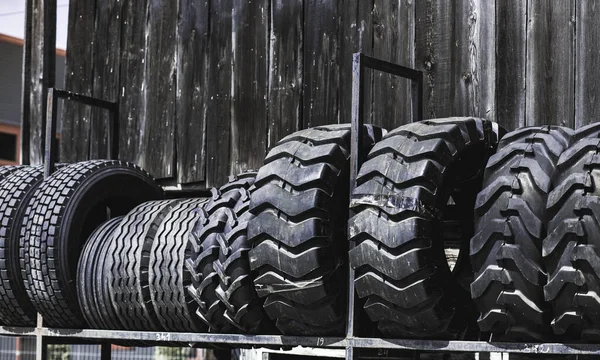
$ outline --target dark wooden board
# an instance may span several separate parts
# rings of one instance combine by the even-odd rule
[[[595,1],[589,0],[587,1],[576,1],[576,20],[575,65],[575,127],[578,128],[585,125],[599,120],[600,108],[600,83],[598,80],[600,76],[600,52],[597,50],[600,43],[600,5]]]
[[[29,75],[24,78],[30,83],[23,88],[28,90],[23,99],[28,99],[28,110],[23,112],[29,114],[28,119],[22,120],[27,123],[26,128],[29,134],[29,159],[23,160],[32,164],[41,164],[43,160],[44,148],[45,120],[48,88],[54,86],[55,76],[55,49],[56,13],[56,0],[29,0],[26,5],[29,9],[26,13],[31,14],[30,26],[27,30],[26,39],[30,41],[23,46],[29,47]]]
[[[119,92],[120,138],[120,147],[119,151],[120,159],[133,162],[142,165],[142,158],[144,149],[143,136],[145,125],[145,103],[144,66],[146,46],[146,16],[147,0],[131,0],[123,3],[122,16],[123,25],[121,31],[120,70]]]
[[[352,62],[353,54],[357,52],[361,52],[369,56],[373,56],[373,0],[356,1],[352,0],[346,0],[339,7],[341,12],[342,20],[340,30],[342,34],[340,49],[340,123],[351,123],[352,78]],[[365,123],[371,123],[372,87],[372,71],[368,69],[365,73],[363,92],[363,115]]]
[[[232,61],[232,0],[211,0],[210,7],[210,24],[208,44],[208,73],[206,86],[209,96],[206,106],[207,118],[206,116],[207,128],[206,133],[207,139],[206,182],[207,186],[220,186],[225,182],[230,172],[230,161],[231,109],[232,103],[231,99],[232,75],[233,66]]]
[[[496,117],[495,90],[496,65],[495,16],[495,1],[483,0],[457,0],[454,12],[455,18],[454,22],[455,40],[453,63],[453,116],[473,116],[495,121]]]
[[[97,98],[112,101],[118,101],[119,86],[120,42],[121,23],[120,18],[122,2],[117,0],[106,0],[96,2],[95,15],[95,24],[92,65],[93,71],[93,96]],[[111,119],[109,110],[95,108],[91,108],[91,116],[89,145],[90,158],[95,159],[108,157],[108,125]]]
[[[424,71],[424,92],[423,96],[424,104],[423,118],[434,118],[453,116],[453,99],[454,87],[452,72],[453,49],[455,45],[454,40],[454,2],[438,0],[415,2],[416,8],[415,20],[416,24],[415,35],[416,39],[415,58],[415,65],[417,69]]]
[[[406,0],[375,0],[373,10],[373,55],[378,58],[408,67],[414,67],[415,17],[414,1]],[[411,81],[381,72],[375,71],[372,79],[373,93],[371,115],[373,123],[390,130],[412,121]]]
[[[496,6],[496,33],[497,39],[496,82],[497,122],[510,131],[526,125],[525,116],[525,91],[526,79],[525,75],[526,63],[526,49],[527,5],[525,1],[497,1]]]
[[[146,42],[146,48],[144,61],[145,113],[145,122],[140,159],[140,164],[155,177],[160,178],[173,177],[175,170],[175,136],[176,80],[176,63],[178,0],[166,0],[162,1],[148,1],[147,5]]]
[[[268,113],[267,108],[269,60],[268,42],[269,36],[269,0],[233,0],[233,16],[232,20],[233,42],[232,50],[233,62],[231,137],[231,148],[230,173],[237,174],[250,169],[258,169],[262,164],[266,154],[267,144]]]
[[[574,127],[574,48],[573,44],[575,25],[572,21],[574,17],[574,3],[570,1],[562,1],[558,2],[529,2],[528,7],[527,57],[526,112],[527,124],[553,124]]]
[[[341,19],[337,1],[325,0],[305,0],[304,7],[304,69],[303,124],[304,128],[327,124],[334,124],[339,122],[339,45],[340,32],[339,31]]]
[[[303,98],[303,33],[304,29],[303,16],[303,0],[288,0],[286,1],[271,1],[271,7],[269,37],[270,38],[269,49],[268,104],[267,148],[271,148],[283,137],[302,128]]]

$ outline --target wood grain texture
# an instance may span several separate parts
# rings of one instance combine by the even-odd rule
[[[414,67],[415,17],[414,2],[409,0],[375,0],[373,10],[373,56],[377,58],[408,67]],[[412,121],[411,85],[410,80],[399,78],[395,76],[377,71],[372,74],[373,95],[371,103],[371,122],[390,130]]]
[[[176,95],[176,32],[178,13],[178,0],[149,0],[147,9],[146,38],[146,48],[144,62],[145,112],[145,124],[140,155],[140,165],[156,177],[161,178],[172,177],[175,171],[174,146]]]
[[[600,5],[596,1],[588,0],[586,1],[576,1],[576,19],[575,66],[575,127],[577,128],[599,120],[600,108],[600,83],[598,80],[600,77],[600,52],[597,50],[600,43]]]
[[[207,128],[206,133],[207,139],[206,182],[207,186],[220,186],[226,181],[230,168],[231,113],[232,73],[233,68],[232,59],[232,0],[210,0],[210,24],[208,44],[208,73],[206,86],[209,96],[207,104]]]
[[[496,23],[497,45],[496,80],[497,121],[509,131],[526,125],[525,117],[526,55],[526,43],[527,7],[526,1],[497,1],[496,6]]]
[[[232,19],[233,43],[232,47],[233,67],[231,133],[231,149],[230,174],[237,174],[250,169],[258,169],[263,163],[267,147],[267,139],[268,115],[267,111],[268,93],[269,51],[268,47],[269,27],[269,0],[233,0],[233,12]]]
[[[575,25],[573,21],[574,13],[574,1],[548,2],[541,2],[533,1],[528,3],[527,52],[527,64],[526,71],[527,75],[526,96],[526,123],[530,125],[555,124],[555,125],[574,126],[574,36]]]
[[[340,15],[337,1],[325,0],[304,0],[304,67],[303,128],[327,124],[334,124],[339,122],[339,59]]]
[[[93,88],[92,93],[94,97],[110,101],[117,101],[119,93],[119,77],[120,55],[118,49],[120,49],[121,27],[120,15],[122,6],[120,1],[116,0],[97,1],[95,12],[95,23],[94,38],[92,49]],[[111,118],[108,110],[91,107],[91,115],[89,145],[89,154],[91,159],[107,158],[108,151],[108,125]],[[70,140],[65,138],[62,142]]]
[[[131,0],[123,3],[122,16],[123,23],[121,33],[120,69],[119,96],[120,131],[120,159],[138,164],[142,164],[144,147],[142,134],[144,133],[146,116],[145,97],[146,86],[144,81],[146,42],[146,16],[147,0]]]
[[[415,35],[416,39],[415,58],[415,65],[417,69],[424,71],[424,92],[423,96],[424,106],[423,116],[425,119],[453,116],[453,95],[455,87],[453,82],[452,69],[454,38],[454,2],[439,0],[430,1],[419,1],[415,2],[416,10],[416,24]]]
[[[304,28],[303,15],[303,0],[276,0],[271,2],[271,8],[269,36],[269,63],[268,86],[268,114],[267,147],[271,148],[283,137],[302,128],[303,96],[303,34]]]
[[[485,118],[492,121],[496,121],[496,106],[495,97],[496,67],[495,8],[495,0],[458,0],[454,11],[455,33],[453,65],[453,82],[454,86],[453,99],[453,115],[458,116],[472,116]]]
[[[180,0],[179,5],[178,35],[177,40],[177,112],[176,122],[177,166],[177,182],[182,183],[204,181],[206,166],[206,106],[209,96],[206,85],[207,81],[208,47],[209,15],[209,0]]]
[[[55,78],[55,49],[56,13],[56,0],[29,0],[26,5],[29,9],[28,12],[31,16],[30,23],[31,27],[27,31],[26,39],[31,41],[23,45],[30,48],[29,76],[24,80],[29,82],[28,87],[30,93],[23,96],[29,99],[29,113],[28,124],[30,149],[29,150],[29,164],[41,164],[43,160],[46,109],[48,89],[54,86]]]
[[[351,123],[352,80],[352,62],[353,54],[357,52],[361,52],[369,56],[373,56],[373,0],[356,1],[352,0],[346,0],[340,5],[342,20],[340,30],[342,34],[340,49],[340,89],[339,93],[340,97],[340,123]],[[372,123],[371,113],[372,95],[372,71],[368,69],[365,73],[363,92],[364,103],[363,108],[363,118],[366,123]]]

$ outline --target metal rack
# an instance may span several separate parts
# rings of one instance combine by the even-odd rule
[[[349,267],[348,312],[346,333],[344,337],[310,337],[290,336],[160,332],[83,329],[59,329],[43,327],[43,318],[38,314],[37,326],[28,328],[0,327],[0,335],[36,337],[36,359],[44,359],[47,352],[47,344],[101,344],[101,359],[111,359],[111,340],[135,340],[150,344],[169,346],[180,344],[184,346],[193,345],[199,347],[210,344],[226,344],[233,347],[280,347],[287,348],[299,346],[312,348],[340,349],[345,350],[345,358],[351,360],[365,357],[394,358],[397,351],[410,352],[413,359],[418,359],[421,352],[491,353],[489,352],[553,355],[600,355],[600,344],[522,343],[508,343],[475,341],[414,340],[398,339],[366,338],[355,336],[356,317],[355,311],[354,271]],[[356,178],[362,161],[366,158],[366,154],[360,152],[363,132],[363,96],[362,92],[366,69],[380,71],[408,79],[412,86],[412,99],[413,121],[422,120],[422,98],[423,76],[422,72],[357,53],[353,57],[351,164],[350,195],[356,184]],[[56,159],[53,138],[56,128],[56,99],[62,98],[110,110],[111,116],[108,125],[108,154],[110,158],[118,158],[118,104],[58,89],[49,89],[46,123],[45,164],[45,175],[49,176],[54,170]],[[193,196],[198,194],[187,191],[173,191],[170,196]]]

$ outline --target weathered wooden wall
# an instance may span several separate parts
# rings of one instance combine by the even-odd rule
[[[180,183],[203,182],[208,186],[221,183],[228,174],[259,167],[267,150],[288,133],[311,126],[350,121],[351,54],[357,51],[425,71],[424,101],[426,118],[453,116],[480,116],[497,121],[508,129],[531,124],[561,124],[578,127],[594,120],[600,103],[596,102],[600,54],[600,21],[594,1],[400,0],[105,0],[85,1],[71,0],[66,88],[121,102],[121,158],[138,163],[159,178],[173,178]],[[409,82],[380,73],[368,74],[365,99],[366,120],[392,129],[411,120]],[[66,162],[104,154],[106,132],[100,120],[107,115],[70,105],[64,112],[61,155]]]

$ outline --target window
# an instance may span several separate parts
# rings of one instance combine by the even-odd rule
[[[20,130],[19,126],[14,125],[0,124],[0,165],[12,165],[20,163]]]

